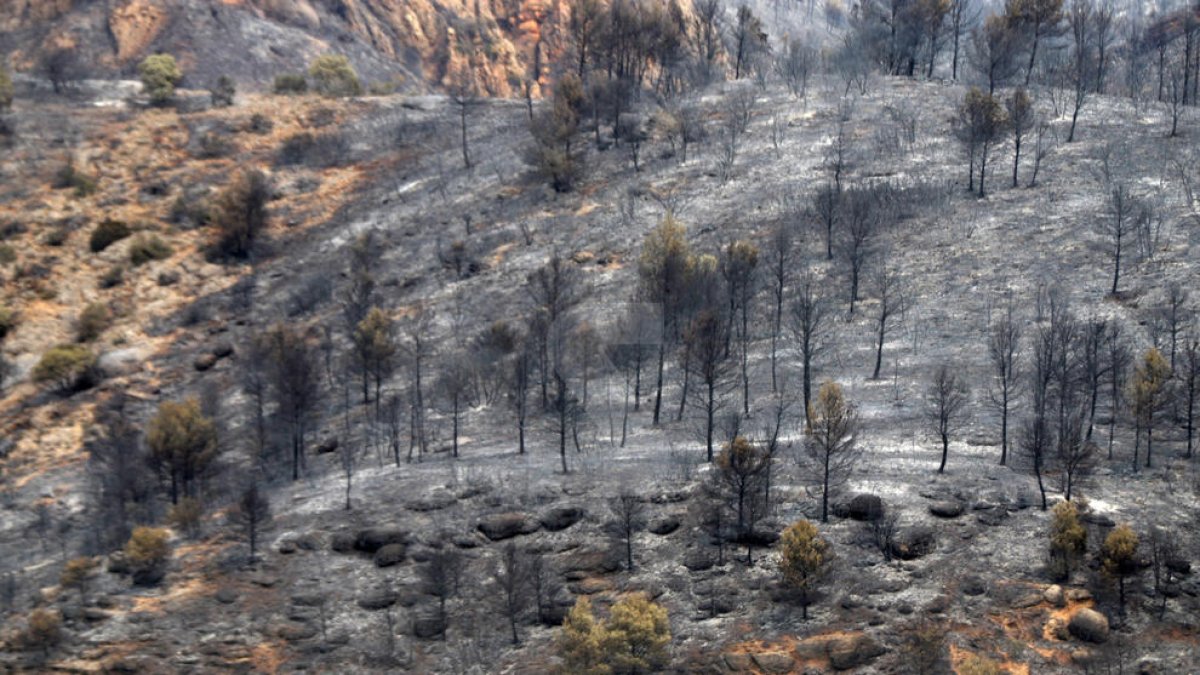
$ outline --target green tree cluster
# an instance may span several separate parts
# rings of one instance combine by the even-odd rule
[[[612,606],[608,620],[601,622],[596,619],[589,598],[581,596],[564,621],[558,643],[559,653],[563,661],[561,672],[576,675],[599,675],[634,674],[660,672],[669,664],[668,648],[671,636],[667,610],[649,599],[645,593],[633,593],[622,598]]]

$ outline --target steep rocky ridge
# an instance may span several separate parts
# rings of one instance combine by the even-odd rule
[[[201,87],[225,73],[248,85],[265,86],[280,72],[301,70],[317,54],[333,51],[348,55],[366,81],[411,90],[445,87],[457,71],[473,68],[484,93],[495,96],[515,95],[533,63],[544,63],[555,52],[567,10],[564,0],[105,0],[18,0],[0,5],[0,47],[18,70],[35,70],[44,53],[60,47],[74,47],[92,75],[107,76],[133,73],[139,59],[150,53],[168,52],[177,56],[185,72],[185,84]]]

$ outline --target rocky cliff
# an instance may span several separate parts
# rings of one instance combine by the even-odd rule
[[[0,4],[0,46],[16,70],[35,71],[46,52],[63,47],[75,49],[90,76],[132,75],[139,59],[149,53],[170,52],[179,59],[188,79],[184,85],[202,87],[224,73],[247,85],[265,87],[279,72],[300,71],[317,53],[336,52],[349,56],[367,82],[413,90],[447,87],[460,73],[473,70],[482,92],[495,96],[516,95],[536,64],[545,64],[558,49],[560,27],[566,15],[566,0],[10,0]]]

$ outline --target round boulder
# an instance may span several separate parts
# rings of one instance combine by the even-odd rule
[[[397,601],[398,597],[396,593],[390,589],[380,588],[367,591],[360,596],[357,600],[357,604],[364,609],[369,610],[381,610],[393,606]]]
[[[564,530],[578,523],[584,517],[584,512],[582,508],[571,506],[551,508],[542,514],[539,519],[540,524],[545,530],[553,532]]]
[[[372,554],[389,544],[408,544],[410,536],[408,531],[394,527],[377,527],[361,530],[356,534],[354,548],[359,551]]]
[[[895,535],[891,545],[892,552],[895,557],[902,560],[911,560],[930,554],[936,547],[936,537],[933,529],[925,526],[916,526],[902,530]]]
[[[846,505],[845,510],[847,517],[857,521],[873,521],[882,517],[884,513],[884,505],[881,498],[873,494],[864,493],[854,496]]]
[[[964,511],[964,506],[961,502],[955,501],[938,501],[929,505],[928,509],[931,514],[940,518],[958,518]]]
[[[520,535],[531,534],[539,530],[541,526],[538,522],[519,512],[508,512],[488,516],[480,520],[477,527],[490,541],[498,541],[508,539]]]
[[[884,653],[886,649],[871,637],[866,635],[857,635],[857,636],[839,639],[829,645],[829,652],[830,662],[835,670],[849,670],[864,665]]]
[[[394,543],[383,546],[376,551],[373,559],[376,566],[381,568],[394,566],[401,563],[405,560],[407,552],[407,547],[403,544]]]
[[[668,535],[678,530],[681,525],[681,521],[679,517],[674,515],[667,515],[655,519],[650,522],[647,529],[653,534],[663,536]]]
[[[1105,615],[1100,612],[1090,608],[1082,608],[1070,620],[1068,627],[1070,634],[1084,641],[1100,644],[1107,641],[1109,630],[1109,623]]]

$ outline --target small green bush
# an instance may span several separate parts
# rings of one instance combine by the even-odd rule
[[[14,88],[10,77],[5,67],[0,63],[0,111],[8,110],[12,105],[14,94]]]
[[[17,255],[15,250],[10,244],[0,244],[0,265],[8,265],[14,263],[17,259]]]
[[[98,338],[111,324],[111,314],[107,305],[98,302],[90,304],[81,311],[76,321],[76,341],[82,343],[91,342]]]
[[[78,170],[75,166],[73,160],[68,160],[66,164],[56,172],[53,185],[56,189],[73,188],[77,197],[85,197],[95,193],[98,188],[96,179]]]
[[[340,97],[357,96],[362,93],[362,86],[356,73],[346,57],[342,55],[328,54],[319,57],[311,64],[308,73],[312,77],[314,90],[324,96],[336,98]]]
[[[245,128],[248,132],[261,135],[269,134],[274,129],[274,124],[270,117],[261,113],[255,113],[249,120]]]
[[[226,157],[232,154],[236,149],[235,145],[232,140],[219,131],[207,131],[201,136],[197,147],[195,151],[195,156],[201,159],[212,159]]]
[[[0,342],[7,338],[16,328],[19,324],[20,318],[16,311],[6,306],[0,306]]]
[[[162,260],[169,258],[173,250],[158,236],[153,234],[147,235],[143,234],[134,238],[129,247],[130,262],[135,267],[151,261]]]
[[[211,217],[211,208],[207,199],[199,194],[186,192],[176,197],[172,204],[169,216],[171,222],[178,224],[189,224],[193,226],[202,226],[208,223]]]
[[[139,65],[139,74],[141,78],[144,91],[150,98],[151,102],[157,105],[161,105],[170,101],[174,94],[175,87],[182,78],[182,74],[173,56],[166,54],[158,54],[145,57]]]
[[[23,642],[27,649],[34,650],[39,650],[46,654],[59,643],[62,637],[61,633],[62,617],[58,611],[49,609],[35,609],[29,616],[26,629],[21,636]]]
[[[222,75],[210,89],[211,100],[214,107],[229,107],[233,105],[236,94],[236,84],[229,76]]]
[[[97,565],[97,561],[88,557],[80,557],[69,560],[60,574],[59,584],[65,588],[78,588],[82,597],[86,589],[87,584]]]
[[[169,534],[165,529],[142,526],[135,529],[124,548],[125,559],[136,585],[153,585],[163,578],[170,555]]]
[[[60,247],[64,245],[69,238],[71,233],[71,228],[64,226],[59,226],[52,229],[43,237],[43,241],[46,245],[54,247]]]
[[[273,88],[275,94],[284,95],[298,95],[307,93],[308,87],[307,80],[304,74],[290,73],[275,76]]]
[[[96,357],[87,347],[76,344],[62,344],[54,347],[47,351],[32,371],[32,378],[34,382],[48,386],[60,393],[66,393],[92,385],[94,374]]]
[[[268,215],[266,206],[271,190],[269,179],[261,172],[253,170],[242,173],[218,196],[214,210],[213,223],[217,231],[216,238],[210,253],[214,258],[247,258],[255,242],[266,228]]]
[[[199,533],[201,521],[203,514],[203,506],[198,499],[191,497],[181,497],[178,503],[169,508],[166,521],[176,530],[183,533],[189,538],[193,538]]]
[[[91,235],[89,243],[90,250],[94,253],[98,253],[104,250],[114,243],[130,236],[131,231],[127,224],[122,221],[111,219],[105,219],[95,227]]]
[[[98,285],[102,289],[110,289],[122,284],[124,280],[124,272],[125,270],[123,265],[118,264],[110,268],[100,277]]]

